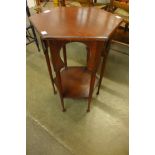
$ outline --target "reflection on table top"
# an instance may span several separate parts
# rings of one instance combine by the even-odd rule
[[[81,38],[99,40],[103,40],[109,38],[112,33],[119,25],[122,21],[122,18],[116,15],[110,13],[103,10],[91,7],[79,7],[81,8],[75,7],[67,7],[69,8],[63,7],[58,7],[50,10],[46,10],[45,12],[38,14],[36,14],[30,17],[30,20],[39,33],[42,37],[42,38],[65,39],[74,39]]]

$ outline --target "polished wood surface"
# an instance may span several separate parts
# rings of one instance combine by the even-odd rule
[[[65,111],[64,100],[65,97],[76,98],[88,98],[88,103],[87,112],[91,111],[90,110],[90,105],[93,91],[95,86],[96,80],[96,73],[102,56],[103,58],[102,65],[99,82],[98,90],[97,94],[99,94],[99,90],[101,85],[103,75],[109,47],[112,35],[116,29],[122,21],[122,18],[114,15],[103,10],[98,9],[90,7],[91,8],[69,8],[61,7],[59,8],[54,8],[49,12],[33,15],[30,19],[32,23],[40,34],[44,48],[43,48],[49,72],[52,84],[55,92],[55,85],[57,86],[61,100],[62,110]],[[86,45],[87,53],[87,66],[79,67],[67,67],[66,43],[67,44],[74,41],[78,41]],[[57,77],[53,78],[51,67],[51,63]],[[61,59],[60,54],[61,49],[63,49],[64,61]],[[50,50],[51,62],[49,62],[48,46]]]
[[[73,67],[73,68],[66,66],[60,56],[61,48],[62,48],[68,43],[70,43],[70,41],[62,40],[64,39],[58,40],[48,39],[47,41],[48,43],[50,48],[51,58],[54,70],[56,74],[55,83],[59,91],[62,107],[64,112],[66,110],[64,104],[64,99],[65,97],[76,98],[88,98],[88,106],[87,110],[89,113],[90,109],[90,105],[92,97],[92,94],[95,86],[96,78],[96,74],[100,61],[100,60],[105,44],[103,41],[91,40],[90,41],[83,39],[85,40],[76,40],[86,45],[88,54],[87,66],[83,66],[83,68]]]
[[[61,71],[62,85],[62,93],[64,97],[73,98],[88,98],[89,96],[90,82],[91,76],[91,72],[88,71],[86,67],[68,67]],[[55,77],[55,82],[58,87],[58,82],[56,78]],[[98,80],[96,76],[96,85]]]
[[[76,40],[77,38],[99,40],[103,40],[108,38],[121,22],[122,20],[123,19],[118,16],[114,15],[106,11],[91,7],[87,8],[77,8],[71,7],[67,8],[63,7],[53,8],[50,12],[44,13],[36,14],[30,17],[30,19],[33,24],[42,37],[43,38],[57,39]],[[45,31],[48,33],[44,35],[42,35],[41,31]]]

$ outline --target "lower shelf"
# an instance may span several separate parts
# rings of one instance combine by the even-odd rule
[[[67,98],[88,98],[89,94],[90,84],[91,77],[91,73],[84,67],[69,67],[61,71],[61,77],[63,93],[63,96]],[[58,82],[57,82],[56,78],[54,79],[56,86],[58,86]],[[98,79],[96,76],[95,84],[96,86]]]

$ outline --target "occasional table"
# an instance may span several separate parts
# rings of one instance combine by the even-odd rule
[[[110,41],[113,34],[116,29],[120,24],[122,22],[122,18],[118,16],[102,10],[96,8],[90,7],[81,8],[73,7],[65,8],[67,7],[57,7],[39,14],[36,14],[30,17],[30,21],[36,29],[40,35],[47,64],[54,91],[56,93],[55,89],[55,85],[57,86],[61,100],[62,110],[65,111],[64,102],[64,98],[84,98],[88,99],[88,106],[87,111],[90,112],[90,104],[94,87],[97,82],[97,77],[96,75],[99,64],[102,58],[102,62],[100,74],[97,94],[99,94],[99,91],[102,80],[104,70],[109,49]],[[87,65],[82,67],[74,66],[69,68],[67,65],[66,44],[71,42],[80,42],[86,45],[87,49]],[[63,49],[64,61],[60,58],[60,52],[61,48]],[[54,79],[52,73],[51,65],[52,63],[56,76]],[[49,55],[48,46],[50,50],[51,62]]]

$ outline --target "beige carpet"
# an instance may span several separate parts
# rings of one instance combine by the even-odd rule
[[[99,95],[96,97],[96,89],[94,92],[90,113],[86,113],[87,105],[87,100],[81,100],[65,99],[65,105],[67,109],[66,113],[61,112],[61,108],[59,95],[54,95],[50,81],[44,56],[42,52],[37,52],[37,48],[32,44],[27,46],[27,70],[27,141],[27,155],[68,155],[72,154],[77,155],[129,155],[128,138],[128,70],[129,72],[128,63],[128,56],[111,49],[108,59],[105,75]],[[72,43],[67,46],[68,52],[67,51],[69,65],[81,65],[85,63],[86,54],[84,46],[78,43]],[[115,44],[110,48],[119,50],[128,53],[128,47],[121,46]]]

